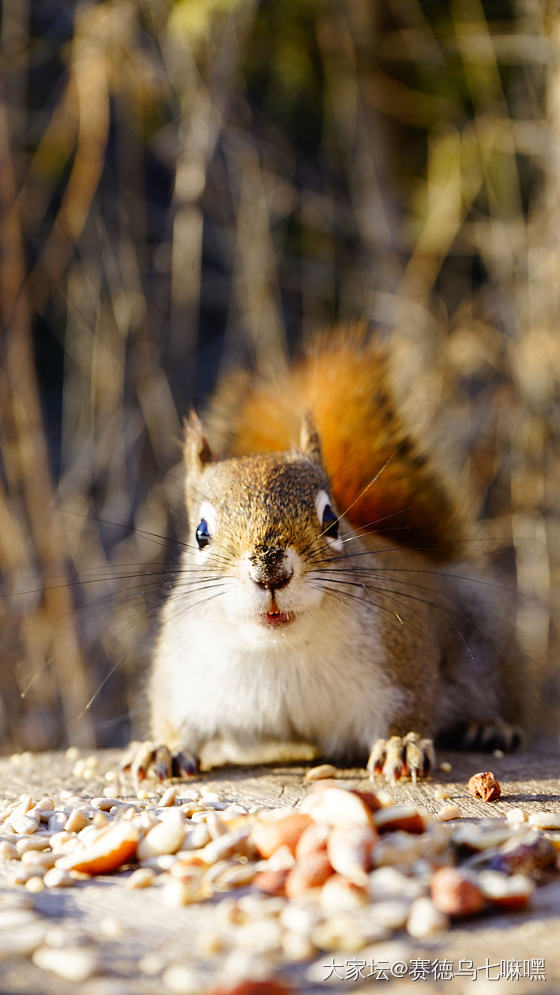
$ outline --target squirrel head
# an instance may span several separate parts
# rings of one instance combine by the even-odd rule
[[[184,453],[186,476],[186,500],[191,532],[189,539],[190,556],[193,563],[227,577],[236,590],[237,613],[249,612],[275,626],[291,621],[305,605],[322,600],[322,593],[304,582],[311,562],[341,553],[340,524],[330,494],[330,485],[322,458],[320,438],[310,415],[304,416],[298,448],[278,453],[267,453],[221,459],[214,458],[199,417],[193,412],[186,423]]]

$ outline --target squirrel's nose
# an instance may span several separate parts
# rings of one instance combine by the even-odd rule
[[[250,556],[249,571],[249,576],[258,587],[272,591],[285,587],[290,581],[293,575],[293,571],[286,561],[286,550],[281,547],[265,546]]]

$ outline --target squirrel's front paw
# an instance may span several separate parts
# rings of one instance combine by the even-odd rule
[[[393,784],[401,777],[409,775],[415,783],[417,777],[426,776],[434,764],[435,759],[432,739],[422,738],[415,732],[410,732],[403,737],[395,735],[386,740],[382,739],[377,740],[371,751],[367,766],[371,778],[376,774],[382,774],[386,780]]]
[[[164,744],[156,745],[150,741],[145,741],[140,744],[132,744],[122,763],[122,770],[131,772],[133,779],[136,784],[144,780],[151,773],[160,781],[166,780],[172,777],[191,777],[197,774],[199,769],[199,758],[188,751],[181,751],[173,752]]]

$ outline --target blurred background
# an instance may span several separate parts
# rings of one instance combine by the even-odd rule
[[[159,604],[167,591],[183,523],[180,453],[181,420],[193,403],[201,409],[222,371],[236,364],[278,369],[310,330],[366,317],[392,345],[396,381],[416,420],[448,451],[490,537],[486,548],[522,591],[517,625],[534,661],[534,680],[542,696],[541,725],[553,735],[560,697],[558,627],[560,555],[560,10],[554,0],[107,0],[4,0],[1,14],[0,501],[0,749],[7,751],[77,745],[120,745],[140,729],[142,689]]]

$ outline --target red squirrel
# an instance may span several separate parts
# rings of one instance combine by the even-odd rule
[[[409,433],[392,399],[385,353],[374,337],[359,327],[323,337],[286,372],[271,378],[235,377],[225,381],[209,410],[208,424],[222,451],[216,456],[198,416],[191,414],[186,425],[184,455],[189,530],[175,585],[164,607],[150,681],[151,739],[138,751],[133,766],[137,779],[152,771],[161,778],[196,773],[202,746],[216,737],[251,746],[264,740],[310,742],[328,760],[358,759],[389,780],[427,775],[434,762],[433,740],[475,748],[513,748],[519,743],[523,693],[511,608],[499,587],[464,558],[467,522],[448,484]]]

